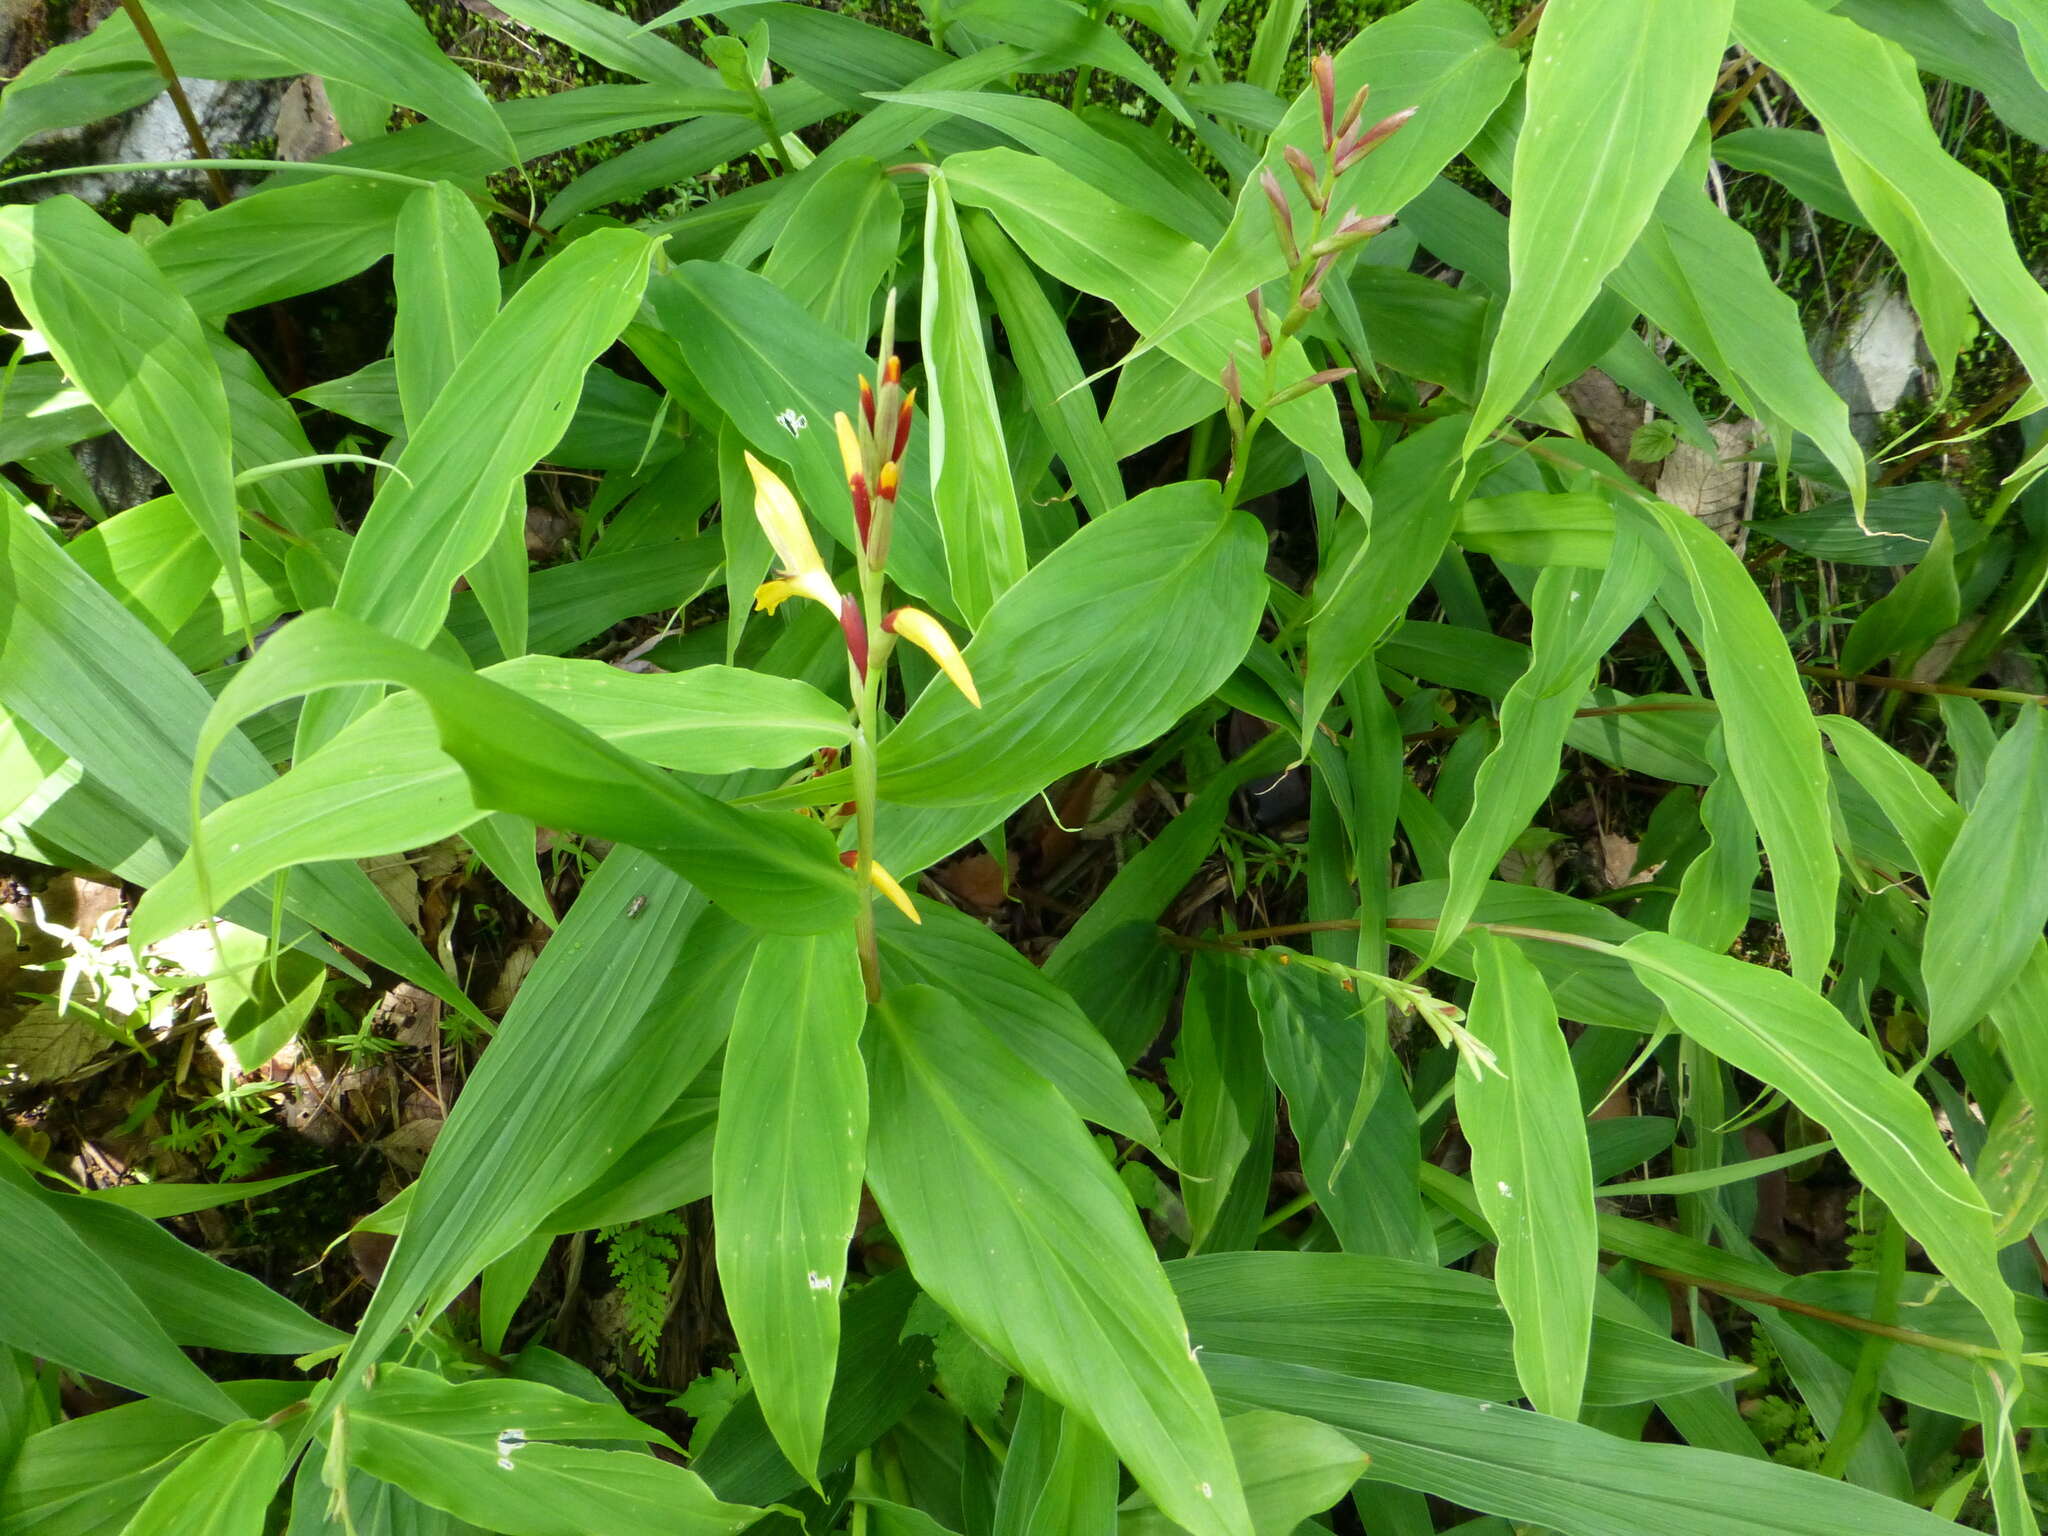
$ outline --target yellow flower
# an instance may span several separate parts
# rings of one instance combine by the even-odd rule
[[[837,612],[841,605],[840,596],[816,548],[802,512],[792,492],[777,475],[748,452],[743,456],[756,486],[755,515],[776,554],[780,571],[779,577],[762,584],[756,591],[756,608],[771,613],[791,596],[806,596]]]
[[[895,610],[884,617],[882,627],[924,650],[975,708],[981,708],[981,702],[970,672],[960,651],[944,627],[932,616],[916,608],[904,607]]]
[[[907,893],[897,880],[882,867],[879,862],[870,861],[869,867],[871,883],[914,924],[921,924],[921,918]]]

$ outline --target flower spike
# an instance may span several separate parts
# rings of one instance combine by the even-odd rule
[[[943,626],[930,615],[916,608],[905,607],[894,610],[883,618],[882,627],[917,646],[928,654],[965,698],[977,709],[981,707],[979,695],[963,656]]]

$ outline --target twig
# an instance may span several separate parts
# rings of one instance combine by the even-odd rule
[[[1949,684],[1925,682],[1913,679],[1849,673],[1819,665],[1801,665],[1796,669],[1803,675],[1822,680],[1867,686],[1922,695],[1945,696],[2004,702],[2029,703],[2048,706],[2048,695],[2001,689],[1985,689]]]
[[[1932,1335],[1808,1304],[1788,1297],[1733,1282],[1707,1278],[1638,1262],[1639,1271],[1668,1281],[1811,1318],[1849,1329],[1936,1351],[1969,1358],[2002,1361],[2007,1357],[1998,1348]]]
[[[213,160],[213,156],[200,123],[158,33],[139,0],[120,0],[122,8],[129,17],[163,79],[196,157],[202,160]],[[224,205],[232,200],[232,192],[221,171],[209,165],[205,172],[217,203]]]
[[[1508,35],[1502,39],[1501,46],[1505,48],[1515,48],[1534,31],[1546,9],[1548,0],[1540,1],[1525,12]]]

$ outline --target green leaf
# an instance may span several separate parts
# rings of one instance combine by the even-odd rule
[[[109,1202],[88,1197],[42,1193],[43,1202],[141,1299],[144,1309],[181,1346],[247,1353],[294,1355],[328,1349],[347,1336],[315,1320],[276,1291],[188,1245],[153,1220]]]
[[[1988,184],[1948,156],[1934,132],[1915,66],[1903,49],[1846,19],[1805,4],[1784,6],[1768,0],[1737,0],[1735,19],[1737,40],[1786,80],[1826,131],[1831,149],[1846,150],[1924,222],[1924,238],[1967,288],[1985,317],[2014,348],[2031,377],[2048,377],[2048,298],[2015,250],[2002,197]]]
[[[362,272],[392,251],[397,213],[414,189],[404,183],[339,176],[326,176],[295,186],[261,190],[174,224],[149,245],[149,257],[199,314],[214,318],[328,287]]]
[[[162,473],[229,573],[238,604],[246,608],[226,393],[198,318],[141,249],[74,197],[58,196],[39,203],[0,210],[0,275],[67,375],[85,391],[131,448]]]
[[[1079,1417],[1063,1409],[1049,1397],[1027,1386],[1022,1390],[995,1507],[991,1536],[1115,1536],[1119,1476],[1116,1455],[1107,1442]]]
[[[0,1536],[93,1536],[120,1530],[161,1480],[220,1426],[217,1415],[202,1415],[158,1397],[145,1398],[58,1423],[26,1437],[0,1490]],[[236,1407],[236,1419],[271,1414],[305,1397],[306,1384],[271,1381],[223,1382],[222,1390]]]
[[[1387,1084],[1388,1049],[1383,1009],[1367,1004],[1333,976],[1308,970],[1289,950],[1268,949],[1252,969],[1250,982],[1268,1071],[1286,1099],[1290,1123],[1300,1144],[1303,1176],[1346,1252],[1426,1256],[1427,1233],[1411,1189],[1387,1178],[1365,1153],[1373,1136],[1368,1121]],[[1408,1095],[1396,1079],[1391,1089],[1405,1106]]]
[[[1337,691],[1402,616],[1442,556],[1458,513],[1459,435],[1462,417],[1432,424],[1395,445],[1374,469],[1370,481],[1375,506],[1369,527],[1362,519],[1343,518],[1323,558],[1308,626],[1307,660],[1299,735],[1307,743]]]
[[[197,31],[235,45],[272,52],[289,65],[276,73],[305,72],[333,78],[410,107],[510,162],[520,155],[477,83],[443,53],[423,21],[400,0],[171,0],[158,0],[158,9]]]
[[[1830,154],[1825,135],[1810,130],[1768,127],[1746,128],[1717,136],[1711,143],[1712,158],[1731,168],[1770,175],[1801,201],[1829,217],[1857,228],[1869,227],[1851,197]]]
[[[814,524],[822,527],[849,552],[855,541],[849,496],[832,429],[834,415],[853,406],[855,380],[874,366],[857,345],[826,330],[795,301],[759,276],[722,263],[688,262],[649,286],[649,299],[663,331],[696,383],[755,454],[789,467],[789,480]],[[914,431],[902,464],[889,571],[892,581],[937,610],[951,611],[931,494],[925,434]],[[795,435],[781,421],[791,412],[805,423]],[[649,356],[634,332],[634,345]]]
[[[0,1294],[0,1337],[13,1346],[136,1391],[159,1396],[223,1423],[242,1417],[241,1409],[182,1354],[117,1272],[95,1254],[33,1190],[24,1174],[11,1163],[0,1165],[0,1227],[17,1272]]]
[[[839,1338],[839,1299],[860,1202],[868,1121],[868,1091],[858,1040],[867,1016],[852,927],[805,939],[763,938],[733,1014],[719,1099],[722,1134],[715,1143],[713,1200],[719,1277],[736,1338],[769,1428],[789,1461],[815,1486]]]
[[[1960,618],[1960,596],[1956,578],[1954,540],[1946,518],[1925,553],[1890,592],[1869,607],[1856,621],[1844,639],[1840,655],[1840,668],[1851,673],[1866,673],[1885,657],[1916,657]]]
[[[1022,526],[973,283],[949,185],[943,172],[929,179],[924,245],[921,326],[922,356],[930,390],[932,491],[954,604],[970,626],[978,626],[992,604],[1022,577],[1027,567]]]
[[[1457,1114],[1472,1147],[1471,1179],[1480,1204],[1500,1243],[1494,1277],[1513,1324],[1517,1373],[1535,1409],[1561,1419],[1576,1420],[1583,1400],[1598,1267],[1592,1172],[1571,1056],[1542,976],[1505,940],[1483,933],[1473,939],[1478,975],[1466,1021],[1473,1037],[1496,1056],[1498,1071],[1457,1069]]]
[[[1181,1172],[1180,1193],[1189,1218],[1189,1252],[1200,1252],[1222,1211],[1238,1168],[1250,1149],[1261,1099],[1271,1100],[1260,1045],[1257,1021],[1241,971],[1219,956],[1198,951],[1193,957],[1169,1076],[1181,1100],[1174,1147]]]
[[[1529,70],[1527,115],[1515,149],[1509,232],[1512,284],[1490,357],[1485,388],[1465,438],[1468,453],[1519,406],[1526,391],[1643,231],[1695,130],[1725,53],[1733,0],[1703,0],[1686,6],[1640,5],[1631,0],[1554,0],[1538,28]]]
[[[376,1387],[352,1399],[347,1412],[347,1445],[351,1463],[401,1488],[426,1505],[512,1536],[581,1536],[595,1527],[620,1536],[726,1536],[759,1520],[762,1510],[718,1501],[698,1475],[639,1452],[597,1450],[552,1443],[562,1439],[665,1439],[615,1405],[594,1404],[538,1383],[482,1379],[455,1386],[419,1370],[381,1366]]]
[[[925,1394],[933,1375],[932,1340],[906,1326],[911,1308],[921,1296],[908,1271],[899,1268],[845,1293],[833,1402],[828,1416],[822,1463],[839,1467],[895,1425]],[[735,1403],[693,1465],[723,1498],[763,1504],[798,1490],[804,1480],[781,1456],[761,1417],[758,1401],[749,1393]]]
[[[903,202],[875,158],[856,155],[826,169],[813,181],[762,269],[763,276],[786,294],[803,304],[825,328],[858,345],[867,341],[875,292],[896,261],[901,234]]]
[[[1207,1255],[1166,1265],[1198,1352],[1320,1367],[1349,1376],[1410,1383],[1505,1403],[1524,1395],[1514,1364],[1512,1326],[1492,1283],[1474,1274],[1411,1261],[1357,1254],[1263,1251]],[[1638,1403],[1728,1382],[1747,1370],[1617,1317],[1594,1316],[1584,1399],[1595,1407]],[[1446,1351],[1442,1340],[1457,1337],[1459,1350]]]
[[[1372,1458],[1369,1476],[1518,1521],[1584,1536],[1783,1536],[1955,1536],[1957,1526],[1900,1501],[1773,1463],[1690,1447],[1636,1442],[1540,1414],[1418,1387],[1348,1377],[1302,1365],[1275,1365],[1210,1354],[1204,1364],[1224,1401],[1313,1417],[1341,1429]]]
[[[267,1509],[286,1463],[284,1439],[260,1422],[246,1419],[218,1430],[182,1461],[156,1488],[122,1531],[122,1536],[263,1536]]]
[[[915,928],[892,908],[877,914],[878,939],[885,985],[924,983],[950,994],[1002,1037],[1006,1044],[1060,1092],[1084,1119],[1142,1145],[1154,1145],[1158,1139],[1152,1120],[1115,1053],[1071,997],[1013,947],[978,921],[943,905],[925,904]]]
[[[573,721],[453,662],[389,639],[336,609],[304,614],[276,636],[222,689],[196,756],[201,765],[239,720],[273,704],[317,689],[391,682],[409,687],[424,698],[440,733],[442,750],[462,765],[477,806],[521,815],[541,824],[610,838],[651,851],[744,921],[772,932],[818,932],[851,918],[855,896],[822,825],[790,816],[750,813],[717,800],[643,763]],[[162,932],[154,914],[139,932]]]
[[[993,219],[977,210],[961,223],[969,252],[990,293],[1031,406],[1081,499],[1095,517],[1104,515],[1126,500],[1117,457],[1109,440],[1061,317],[1055,312],[1036,274]]]
[[[924,805],[1015,804],[1062,773],[1145,744],[1216,688],[1242,660],[1264,607],[1264,537],[1249,515],[1225,510],[1214,481],[1163,486],[1090,523],[1041,562],[993,607],[964,653],[983,702],[978,711],[948,684],[927,688],[884,742],[879,755],[880,792],[885,800]]]
[[[1769,856],[1779,918],[1797,977],[1817,981],[1832,956],[1838,872],[1832,843],[1827,774],[1819,734],[1777,620],[1741,562],[1713,531],[1677,508],[1659,503],[1655,508],[1690,591],[1694,615],[1690,621],[1724,720],[1727,756]]]
[[[543,950],[445,1123],[412,1193],[412,1212],[335,1379],[345,1391],[360,1381],[360,1366],[377,1359],[415,1314],[437,1315],[487,1263],[516,1247],[563,1203],[584,1190],[654,1123],[721,1044],[729,1014],[707,1006],[687,969],[671,978],[686,934],[698,955],[702,898],[650,858],[618,849],[602,863]]]
[[[212,698],[183,665],[64,554],[4,488],[0,493],[0,607],[10,618],[0,636],[0,705],[75,760],[99,799],[66,828],[68,849],[146,886],[162,877],[187,841],[191,764]],[[299,942],[308,922],[477,1020],[482,1017],[395,915],[383,897],[358,869],[328,866],[297,870],[285,881],[286,941]],[[233,735],[209,770],[202,805],[209,807],[270,782],[275,775],[245,736]],[[246,927],[268,929],[272,917],[267,903],[250,903],[228,910]],[[80,625],[89,626],[100,642],[88,648],[70,643]]]
[[[1847,407],[1820,373],[1810,353],[1798,307],[1774,282],[1753,236],[1721,211],[1701,187],[1705,162],[1690,156],[1659,199],[1655,216],[1613,276],[1614,287],[1704,364],[1738,401],[1748,400],[1754,413],[1771,425],[1782,455],[1790,446],[1781,422],[1813,439],[1851,491],[1849,511],[1863,511],[1867,473],[1861,449],[1851,431]]]
[[[366,858],[430,844],[472,826],[485,815],[458,760],[444,750],[433,711],[422,696],[407,693],[385,699],[320,751],[262,789],[219,807],[202,824],[210,887],[215,904],[282,869],[320,860]],[[806,683],[723,667],[703,667],[676,674],[633,674],[597,661],[528,656],[487,669],[480,676],[515,693],[531,707],[545,705],[625,754],[690,775],[724,775],[752,768],[783,768],[822,746],[844,744],[849,732],[844,709]],[[172,932],[204,919],[190,854],[144,896],[143,933]]]
[[[2028,64],[2037,81],[2048,84],[2048,20],[2032,9],[2022,0],[1985,0],[1988,7],[2011,23],[2018,34]]]
[[[397,308],[392,344],[398,387],[407,426],[417,431],[446,383],[497,313],[498,261],[487,227],[468,197],[451,183],[442,180],[410,196],[400,210],[395,229],[392,276]]]
[[[876,1010],[870,1039],[872,1108],[869,1182],[920,1283],[966,1329],[1035,1386],[1104,1434],[1159,1506],[1191,1532],[1246,1534],[1251,1528],[1219,1417],[1189,1353],[1183,1323],[1129,1199],[1074,1114],[1056,1092],[956,1003],[930,988],[908,987],[891,991]],[[989,1263],[990,1254],[1015,1256],[1012,1262]]]
[[[1501,701],[1499,742],[1480,767],[1474,783],[1471,813],[1460,827],[1450,853],[1450,886],[1432,950],[1440,952],[1463,930],[1489,876],[1547,800],[1556,781],[1564,742],[1602,657],[1648,604],[1662,567],[1636,518],[1622,513],[1605,573],[1597,578],[1575,567],[1553,566],[1538,576],[1530,602],[1533,624],[1529,667]]]
[[[1996,1003],[2042,937],[2048,917],[2048,726],[2038,705],[2021,705],[2016,720],[1991,755],[1983,785],[1933,883],[1921,968],[1930,1001],[1929,1049],[1939,1051],[1951,1045]]]
[[[85,1198],[119,1207],[156,1221],[260,1197],[327,1170],[316,1168],[267,1179],[225,1183],[204,1183],[157,1180],[145,1184],[113,1185],[90,1191]]]
[[[1260,1536],[1290,1536],[1302,1523],[1337,1503],[1363,1473],[1370,1458],[1340,1433],[1327,1426],[1287,1414],[1256,1410],[1227,1418],[1224,1425],[1242,1481],[1254,1531]],[[1121,1505],[1117,1536],[1175,1536],[1182,1528],[1162,1515],[1142,1489]]]
[[[64,552],[162,640],[168,642],[202,605],[223,567],[179,497],[165,496],[134,506],[84,530],[66,546]]]
[[[1826,1129],[1858,1178],[1881,1200],[1961,1293],[1977,1305],[2003,1347],[2017,1352],[2019,1340],[2012,1293],[1997,1270],[1991,1215],[1978,1191],[1945,1144],[1925,1103],[1907,1084],[1883,1068],[1868,1041],[1813,990],[1780,973],[1702,951],[1667,935],[1640,935],[1621,948],[1644,983],[1661,998],[1679,1029],[1718,1057],[1776,1089]]]
[[[449,589],[490,548],[525,472],[559,440],[569,420],[588,365],[613,342],[639,303],[650,252],[648,238],[627,230],[603,230],[586,237],[543,266],[508,303],[459,362],[371,506],[351,547],[335,602],[335,609],[411,646],[427,643],[448,615]],[[300,756],[328,740],[371,700],[368,690],[352,689],[309,700],[299,727]]]

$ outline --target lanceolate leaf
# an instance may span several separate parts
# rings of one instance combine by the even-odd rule
[[[839,1338],[839,1299],[860,1200],[868,1123],[868,1092],[859,1041],[867,1010],[851,926],[828,934],[801,939],[765,938],[757,948],[730,1027],[719,1104],[721,1133],[715,1143],[713,1200],[719,1277],[737,1340],[769,1428],[791,1464],[816,1481]]]
[[[458,363],[374,502],[352,547],[335,602],[336,608],[409,645],[426,644],[448,615],[449,589],[489,549],[524,473],[558,441],[569,422],[587,367],[617,336],[638,304],[651,251],[646,236],[606,229],[576,242],[546,265],[513,297]],[[368,691],[352,689],[323,696],[307,704],[299,734],[300,756],[326,741],[368,703]]]
[[[473,826],[485,815],[458,760],[443,749],[432,709],[415,693],[386,698],[323,749],[281,777],[213,811],[202,825],[210,888],[216,906],[276,870],[318,861],[363,858],[424,846]],[[844,744],[849,732],[844,710],[807,683],[724,667],[700,667],[678,674],[635,675],[597,661],[528,656],[488,669],[480,675],[594,732],[614,747],[663,768],[704,776],[787,766],[817,748]],[[170,931],[204,918],[190,854],[148,891],[140,917],[144,932]]]
[[[1571,1058],[1541,974],[1504,939],[1482,933],[1473,940],[1478,972],[1467,1027],[1497,1058],[1498,1070],[1456,1068],[1459,1121],[1472,1148],[1471,1178],[1482,1209],[1499,1238],[1496,1284],[1515,1328],[1515,1355],[1519,1377],[1538,1412],[1576,1420],[1584,1394],[1598,1265],[1592,1172]]]
[[[238,601],[245,605],[227,397],[199,319],[141,249],[72,196],[59,196],[36,204],[0,210],[0,275],[57,360],[135,451],[160,470],[229,573]]]
[[[1680,1030],[1726,1062],[1778,1090],[1827,1129],[1854,1172],[1921,1244],[1951,1282],[1980,1309],[2002,1346],[2017,1351],[2019,1338],[2012,1293],[1996,1267],[1991,1211],[1945,1144],[1924,1101],[1878,1060],[1869,1041],[1812,990],[1781,973],[1705,952],[1666,935],[1640,935],[1621,948],[1643,982],[1661,998]]]
[[[513,1536],[573,1536],[596,1528],[622,1536],[733,1536],[760,1518],[761,1510],[719,1501],[697,1474],[638,1452],[590,1449],[557,1443],[563,1440],[654,1439],[655,1435],[615,1405],[596,1405],[535,1383],[480,1380],[454,1386],[417,1369],[382,1367],[378,1387],[350,1402],[346,1442],[352,1463],[405,1490],[422,1503]]]
[[[885,741],[880,754],[881,794],[887,800],[928,805],[963,805],[1007,798],[1015,803],[1064,772],[1149,741],[1218,685],[1237,666],[1249,645],[1263,605],[1262,538],[1248,515],[1225,510],[1214,481],[1164,486],[1091,523],[1038,565],[993,608],[964,652],[983,702],[978,711],[949,686],[928,688]]]
[[[575,723],[451,661],[391,640],[336,609],[304,615],[275,638],[222,691],[200,745],[199,762],[251,712],[319,688],[393,682],[415,689],[433,712],[444,751],[462,765],[478,806],[525,816],[538,823],[615,839],[645,849],[689,878],[746,922],[773,932],[818,932],[851,918],[855,897],[823,826],[791,816],[740,811],[648,766]]]
[[[198,31],[236,45],[272,52],[296,70],[335,78],[415,109],[510,162],[520,155],[477,83],[442,52],[423,22],[400,0],[158,0],[160,9]]]
[[[1275,1365],[1210,1353],[1204,1366],[1225,1402],[1271,1408],[1322,1420],[1340,1429],[1372,1457],[1369,1476],[1519,1521],[1581,1536],[1637,1536],[1652,1530],[1672,1536],[1955,1536],[1955,1524],[1870,1491],[1755,1459],[1679,1446],[1638,1443],[1538,1414],[1413,1386],[1365,1380],[1303,1365]]]
[[[1600,286],[1641,233],[1693,133],[1725,52],[1733,0],[1701,0],[1689,5],[1640,5],[1631,0],[1553,0],[1538,28],[1529,73],[1527,114],[1515,152],[1509,239],[1512,285],[1490,358],[1485,390],[1466,434],[1468,452],[1514,410],[1548,358],[1598,295]]]
[[[398,389],[408,426],[416,432],[448,379],[497,313],[497,259],[486,225],[466,195],[449,182],[441,181],[410,196],[397,219],[392,275],[397,309],[393,340]]]
[[[1500,741],[1477,773],[1471,812],[1457,834],[1450,856],[1450,885],[1433,948],[1440,953],[1460,934],[1504,854],[1541,808],[1555,782],[1564,741],[1601,657],[1648,602],[1661,569],[1641,523],[1624,512],[1616,523],[1610,557],[1603,575],[1568,567],[1551,567],[1537,579],[1532,604],[1531,665],[1501,702]]]
[[[257,1421],[244,1420],[217,1431],[176,1467],[154,1491],[123,1530],[123,1536],[262,1536],[268,1507],[285,1464],[285,1442],[279,1434]]]
[[[1831,838],[1827,774],[1817,728],[1775,619],[1745,568],[1718,535],[1680,509],[1661,504],[1656,508],[1691,593],[1696,634],[1724,721],[1727,755],[1770,859],[1779,917],[1797,977],[1816,981],[1832,956],[1838,876]]]
[[[1983,785],[1934,882],[1921,968],[1930,999],[1929,1048],[1944,1049],[1978,1021],[2003,992],[2041,939],[2044,921],[2048,921],[2048,724],[2043,707],[2025,705],[1992,754]]]
[[[870,1040],[872,1109],[869,1181],[921,1284],[961,1325],[1039,1389],[1100,1430],[1161,1508],[1195,1536],[1249,1536],[1251,1527],[1219,1416],[1188,1350],[1184,1325],[1128,1198],[1069,1106],[958,1004],[922,986],[893,989],[876,1011]],[[990,1263],[990,1253],[1016,1255],[1020,1262]]]
[[[140,1392],[158,1395],[223,1423],[241,1417],[240,1408],[182,1354],[125,1283],[28,1186],[27,1176],[9,1162],[0,1172],[0,1229],[17,1271],[0,1294],[0,1336],[8,1344]]]
[[[1361,518],[1344,518],[1323,557],[1322,570],[1312,594],[1300,735],[1306,743],[1338,689],[1399,620],[1442,556],[1454,526],[1461,497],[1457,489],[1460,417],[1429,426],[1398,443],[1374,470],[1370,481],[1376,506],[1369,529]]]
[[[652,1124],[721,1044],[728,1015],[693,992],[688,971],[673,981],[678,953],[705,910],[701,897],[650,858],[619,849],[604,861],[548,943],[446,1121],[412,1194],[411,1214],[336,1379],[350,1387],[420,1310],[434,1316],[488,1263],[520,1243],[565,1201],[581,1192]]]
[[[978,625],[990,606],[1026,572],[1023,532],[987,356],[983,346],[980,311],[950,189],[942,172],[930,178],[924,236],[925,273],[922,303],[922,347],[931,411],[933,496],[955,605],[970,627]]]
[[[1924,219],[1926,238],[1962,280],[1987,319],[2011,344],[2032,377],[2048,377],[2048,297],[2017,255],[1999,194],[1943,151],[1930,122],[1914,63],[1903,49],[1846,19],[1807,5],[1780,6],[1772,0],[1737,0],[1735,18],[1737,40],[1785,78],[1828,133],[1830,144],[1848,149]]]

